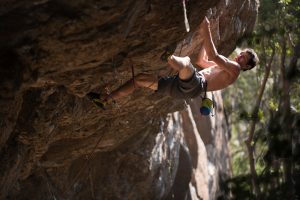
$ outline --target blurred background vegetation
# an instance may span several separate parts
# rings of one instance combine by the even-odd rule
[[[242,39],[239,45],[241,49],[248,47],[255,49],[260,59],[259,65],[254,69],[242,73],[238,81],[223,92],[224,105],[231,127],[231,146],[233,177],[224,184],[226,194],[219,199],[294,199],[300,199],[300,141],[299,135],[300,129],[300,58],[300,0],[260,0],[260,5],[256,27],[254,33]]]

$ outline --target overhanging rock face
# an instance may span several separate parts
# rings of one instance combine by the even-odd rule
[[[11,0],[0,3],[0,132],[0,199],[142,199],[182,199],[188,196],[192,199],[214,199],[218,192],[219,174],[229,174],[228,161],[220,160],[228,157],[226,131],[226,125],[221,105],[212,119],[200,117],[196,110],[199,104],[197,100],[190,101],[187,107],[184,102],[160,96],[147,90],[139,90],[130,96],[118,101],[116,105],[104,111],[95,107],[84,95],[91,91],[113,90],[131,78],[131,65],[133,65],[135,73],[146,72],[164,75],[171,73],[166,64],[159,59],[167,47],[176,47],[175,55],[188,55],[193,59],[201,46],[201,36],[197,31],[205,14],[210,17],[215,41],[220,52],[227,55],[234,49],[237,40],[253,30],[257,9],[257,2],[248,0],[204,1],[189,0],[186,4],[189,23],[191,30],[189,34],[185,32],[182,1],[171,2],[166,0],[152,1],[99,1],[89,0],[63,1],[49,0],[24,2]],[[220,94],[215,94],[220,100],[218,105],[222,104]]]

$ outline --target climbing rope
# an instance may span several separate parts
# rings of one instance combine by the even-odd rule
[[[91,168],[89,164],[90,163],[87,164],[88,168],[89,180],[90,185],[91,193],[93,200],[97,198],[95,198],[94,186],[92,177],[91,172]],[[87,155],[86,158],[87,160]],[[90,161],[86,161],[88,162],[89,162]]]
[[[131,58],[129,58],[129,60],[131,68],[132,81],[133,81],[134,88],[136,88],[135,79],[134,66]]]
[[[89,162],[92,157],[93,156],[95,155],[95,151],[97,147],[103,138],[104,136],[104,134],[102,134],[98,139],[94,147],[90,153],[86,155],[86,160],[88,161],[84,163],[78,171],[77,175],[76,173],[75,176],[75,177],[69,186],[70,187],[66,189],[66,192],[69,192],[71,189],[79,179],[83,171],[88,165]]]

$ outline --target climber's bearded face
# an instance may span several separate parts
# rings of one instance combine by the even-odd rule
[[[248,67],[247,65],[250,59],[250,57],[249,53],[248,53],[244,51],[242,51],[235,59],[236,62],[240,64],[238,65],[240,65],[242,69],[244,69]]]

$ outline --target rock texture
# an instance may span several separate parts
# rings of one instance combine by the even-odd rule
[[[220,94],[216,93],[219,105],[214,118],[202,118],[198,112],[199,100],[192,100],[186,105],[184,101],[172,100],[146,90],[139,90],[132,95],[121,100],[115,105],[104,111],[96,108],[84,95],[91,91],[113,90],[131,78],[131,68],[133,64],[135,73],[146,72],[164,75],[170,74],[168,67],[160,58],[166,48],[175,48],[176,55],[188,55],[193,59],[201,46],[201,36],[197,30],[205,14],[210,17],[216,44],[220,52],[227,55],[233,50],[238,39],[253,30],[257,9],[257,2],[253,0],[222,0],[202,1],[190,0],[186,2],[188,19],[191,29],[191,33],[186,33],[184,23],[182,1],[171,2],[165,0],[117,1],[73,0],[33,0],[29,1],[1,0],[0,5],[0,174],[0,199],[203,199],[213,199],[219,194],[218,182],[230,172],[229,168],[226,131],[227,127],[223,114]]]

